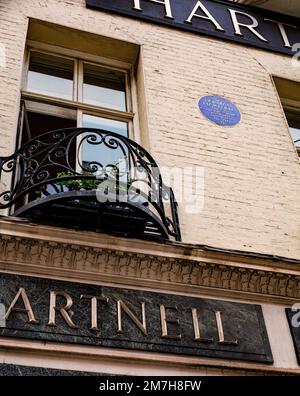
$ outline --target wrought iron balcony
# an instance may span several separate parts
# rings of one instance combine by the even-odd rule
[[[0,158],[0,183],[6,174],[12,174],[12,189],[0,192],[0,209],[10,208],[10,213],[14,216],[30,219],[39,223],[115,234],[143,238],[157,238],[181,240],[176,201],[172,190],[164,185],[160,171],[154,159],[138,144],[128,138],[115,133],[97,129],[73,128],[53,131],[39,136],[27,142],[11,156]]]

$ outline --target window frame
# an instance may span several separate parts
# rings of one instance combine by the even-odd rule
[[[285,117],[287,124],[289,128],[293,128],[290,124],[288,114],[286,113],[293,113],[297,114],[298,117],[298,114],[300,119],[300,102],[296,104],[298,104],[298,106],[295,106],[295,101],[293,101],[293,106],[290,105],[290,103],[289,99],[281,98],[281,101]],[[300,147],[296,145],[292,135],[290,132],[292,140],[299,157],[299,162],[300,160]]]
[[[282,92],[282,89],[278,88],[281,80],[284,85],[287,83],[300,85],[300,82],[288,79],[284,77],[281,77],[277,75],[272,75],[271,78],[274,87],[279,101],[286,124],[289,131],[289,135],[295,149],[295,153],[297,154],[299,159],[300,164],[300,147],[296,145],[294,139],[290,130],[291,126],[288,117],[288,113],[298,113],[300,118],[300,100],[298,97],[292,98]]]
[[[62,109],[73,110],[77,111],[77,126],[81,128],[83,114],[101,117],[128,123],[128,137],[133,140],[140,143],[141,138],[137,113],[137,95],[136,84],[134,76],[134,65],[124,62],[85,53],[78,51],[28,40],[26,48],[26,54],[24,63],[21,93],[21,100],[39,103],[51,106],[58,106]],[[71,100],[46,95],[32,92],[27,90],[27,85],[30,62],[30,56],[32,52],[36,52],[49,55],[60,57],[74,61],[73,82],[73,99]],[[125,111],[94,105],[83,102],[83,67],[84,63],[90,64],[104,68],[121,72],[125,74],[125,90],[127,111]]]
[[[108,67],[108,66],[93,62],[80,59],[78,61],[78,85],[77,83],[78,90],[77,99],[78,97],[78,102],[83,103],[89,105],[88,103],[83,101],[84,79],[84,64],[90,65],[120,72],[125,75],[125,97],[126,111],[116,110],[125,113],[132,113],[132,101],[130,100],[131,94],[131,89],[129,81],[129,77],[128,72],[124,71],[124,69],[119,68],[112,66]],[[91,105],[101,108],[103,107],[95,105]],[[111,109],[114,110],[116,109]]]

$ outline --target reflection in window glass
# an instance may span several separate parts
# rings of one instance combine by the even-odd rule
[[[300,127],[299,129],[297,128],[290,128],[290,131],[292,135],[293,141],[294,141],[296,146],[300,148]]]
[[[27,90],[32,92],[60,98],[72,100],[73,98],[73,70],[74,66],[72,60],[67,59],[50,55],[33,52],[31,55],[28,75]]]
[[[122,159],[126,158],[127,149],[123,152],[121,148],[113,149],[106,146],[103,143],[98,145],[96,144],[90,144],[86,140],[82,146],[82,151],[83,163],[85,167],[88,167],[88,163],[96,161],[96,162],[100,163],[105,167],[113,165],[118,165]],[[86,115],[86,113],[83,117],[83,127],[88,128],[102,129],[103,130],[117,133],[123,136],[128,136],[128,123],[94,116]],[[85,136],[92,135],[92,133],[86,133]],[[99,141],[99,136],[96,140]]]
[[[84,64],[84,75],[83,98],[84,102],[87,103],[99,106],[124,111],[126,111],[126,95],[125,93],[126,89],[125,74],[121,72],[87,64]]]
[[[285,111],[288,122],[290,128],[290,132],[292,136],[292,138],[297,148],[300,148],[300,111],[296,111],[287,109]]]
[[[106,118],[105,118],[84,114],[83,117],[83,127],[86,128],[95,128],[117,133],[123,136],[128,136],[128,126],[127,122],[119,121]]]

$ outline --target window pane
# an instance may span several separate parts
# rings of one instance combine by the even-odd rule
[[[111,165],[118,165],[120,162],[126,155],[127,149],[124,153],[121,148],[112,149],[104,145],[103,143],[98,145],[96,144],[91,144],[85,141],[82,146],[82,151],[83,163],[85,167],[88,167],[88,163],[94,161],[101,163],[104,167]],[[127,122],[123,122],[99,117],[84,114],[83,117],[83,127],[88,128],[102,129],[103,130],[117,133],[123,136],[128,136],[128,126]],[[93,135],[90,133],[86,133],[84,136]]]
[[[300,110],[298,111],[285,110],[288,123],[290,127],[290,131],[294,142],[297,147],[300,147]]]
[[[37,53],[33,52],[31,54],[28,78],[27,89],[32,92],[65,99],[73,100],[73,76],[74,62],[71,60],[53,56],[51,55]]]
[[[128,136],[128,123],[126,122],[113,120],[111,119],[94,116],[93,116],[85,114],[83,116],[83,127],[88,128],[95,128],[117,133],[123,136]]]
[[[126,90],[125,73],[96,66],[87,64],[84,64],[84,75],[83,98],[84,102],[87,103],[99,106],[124,111],[126,111]]]
[[[300,147],[300,127],[299,129],[295,128],[290,128],[291,134],[296,146],[299,147]]]

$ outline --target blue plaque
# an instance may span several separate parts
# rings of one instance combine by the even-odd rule
[[[218,96],[205,96],[200,99],[199,104],[199,108],[204,116],[210,120],[218,125],[223,126],[232,126],[236,125],[240,122],[241,118],[241,114],[238,108],[232,103],[226,99],[222,97]]]

